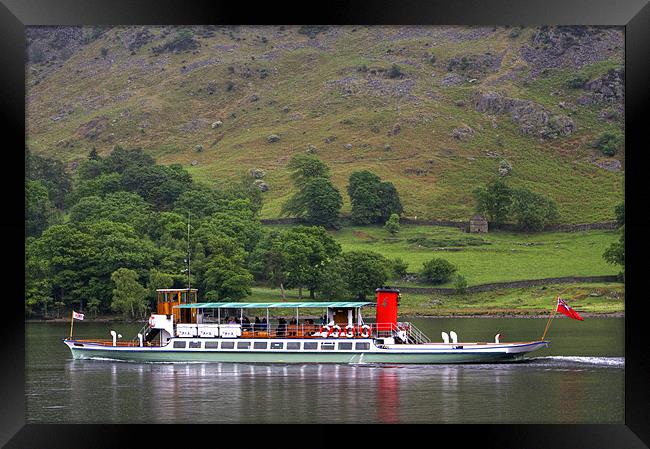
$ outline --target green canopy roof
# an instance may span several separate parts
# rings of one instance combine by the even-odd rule
[[[181,304],[173,307],[177,308],[204,309],[213,308],[354,308],[374,304],[371,302],[270,302],[258,302],[254,303],[234,302],[223,303],[219,302],[210,302],[206,303],[201,303]]]

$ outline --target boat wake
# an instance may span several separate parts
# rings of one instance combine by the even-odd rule
[[[609,367],[624,368],[625,362],[625,357],[600,357],[578,356],[545,356],[547,357],[530,358],[529,363],[539,366],[560,367],[593,366],[604,366]]]

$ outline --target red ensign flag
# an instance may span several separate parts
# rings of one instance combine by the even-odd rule
[[[73,318],[79,320],[84,320],[84,314],[78,313],[74,311],[73,312]]]
[[[566,302],[559,297],[557,299],[557,308],[556,310],[573,319],[583,321],[583,319],[576,311],[566,304]]]

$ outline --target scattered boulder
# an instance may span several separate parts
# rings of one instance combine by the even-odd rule
[[[250,174],[253,178],[258,179],[259,179],[263,178],[266,174],[266,172],[262,169],[258,168],[254,168],[250,170]]]
[[[269,188],[268,184],[264,181],[260,179],[258,179],[254,181],[254,185],[260,189],[260,191],[265,192],[269,190]]]
[[[193,160],[191,163],[192,166],[194,166],[198,165],[198,161],[197,160]]]
[[[285,106],[282,108],[282,112],[287,113],[291,110],[290,109],[288,106]]]
[[[602,110],[599,114],[599,118],[603,120],[609,121],[613,121],[617,120],[621,117],[621,113],[619,111],[610,109],[604,109],[606,110]]]
[[[512,170],[512,165],[506,160],[504,159],[500,161],[500,162],[498,170],[500,176],[507,176]]]
[[[221,120],[217,120],[211,124],[211,128],[214,129],[219,127],[223,125],[223,122]]]
[[[465,104],[466,104],[464,100],[457,100],[453,103],[458,107],[462,107],[461,108],[465,106]]]
[[[444,87],[456,86],[460,86],[461,85],[465,82],[465,77],[453,72],[452,72],[448,74],[440,81],[440,85]]]
[[[279,136],[275,134],[272,134],[267,137],[267,142],[270,143],[278,142],[280,139],[280,137]]]
[[[335,141],[337,137],[338,136],[332,135],[325,138],[324,142],[327,144],[329,144]]]
[[[352,144],[348,143],[344,145],[344,148],[348,150],[351,150],[352,148]]]
[[[616,159],[607,159],[605,160],[598,160],[594,162],[594,164],[603,169],[608,170],[606,171],[616,172],[620,171],[622,167],[622,165],[620,161]]]
[[[424,176],[428,174],[431,170],[419,167],[409,167],[405,169],[404,168],[404,173],[408,175]]]
[[[392,151],[392,148],[390,144],[386,143],[385,145],[384,143],[384,151],[388,151],[386,152]]]
[[[194,151],[197,152],[203,152],[204,148],[202,145],[197,145],[194,147]]]
[[[255,94],[254,94],[250,97],[250,101],[253,102],[255,102],[259,100],[259,96]]]
[[[306,153],[311,154],[315,154],[317,153],[317,149],[314,145],[310,144],[307,145]]]
[[[472,137],[474,133],[473,129],[467,125],[463,125],[462,127],[456,128],[452,131],[452,135],[455,139],[462,140],[466,140]]]

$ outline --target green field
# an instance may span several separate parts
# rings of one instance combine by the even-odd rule
[[[343,251],[367,250],[377,252],[391,259],[399,257],[409,264],[408,272],[418,272],[423,262],[434,257],[447,259],[458,267],[458,273],[465,277],[469,285],[520,280],[572,276],[616,275],[621,268],[608,264],[601,256],[608,246],[620,237],[616,231],[557,232],[528,234],[505,232],[491,232],[482,235],[470,234],[454,228],[430,226],[403,225],[395,238],[379,226],[347,227],[331,233],[342,246]],[[442,287],[451,287],[453,283],[449,282]],[[412,239],[423,239],[418,244]],[[401,285],[410,284],[393,280]],[[285,226],[273,226],[280,229]]]

